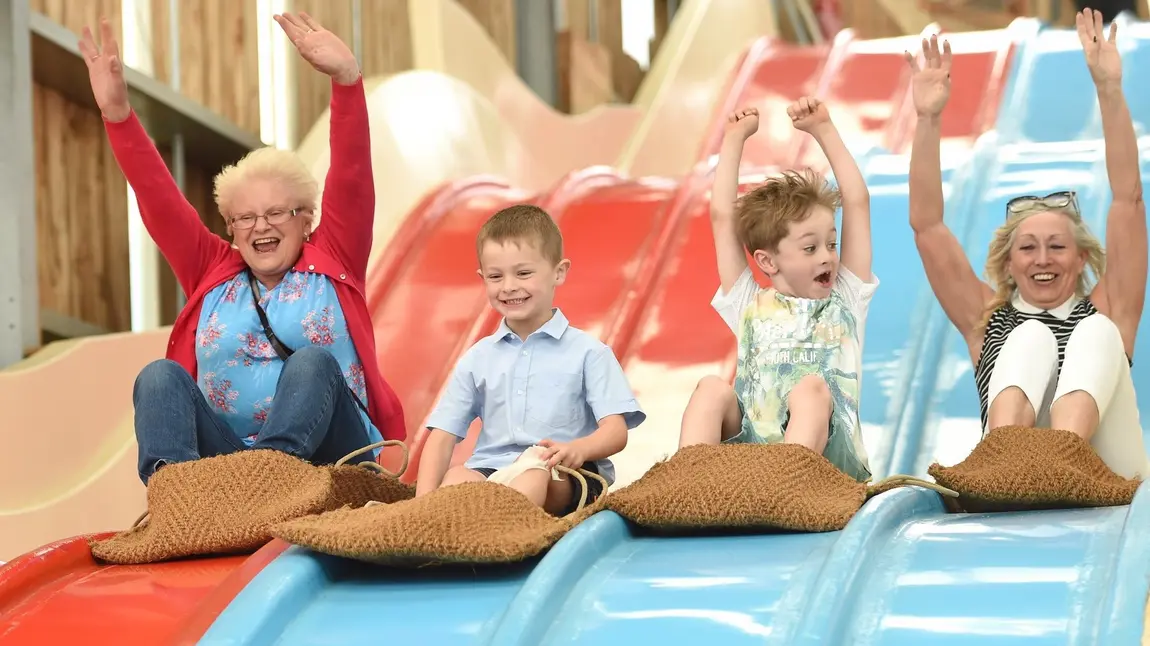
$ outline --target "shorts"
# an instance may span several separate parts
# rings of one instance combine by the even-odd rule
[[[848,433],[839,429],[832,423],[828,431],[828,439],[822,455],[842,472],[859,482],[867,482],[871,477],[871,473],[858,456],[853,442]],[[752,423],[746,416],[743,406],[740,400],[739,409],[742,420],[740,432],[735,436],[723,441],[724,444],[763,443],[759,436],[754,432]],[[782,422],[784,435],[789,421],[789,411]]]
[[[568,503],[558,515],[565,516],[577,510],[582,492],[579,483],[569,476],[567,477],[572,480],[571,497]],[[598,479],[584,476],[587,484],[587,497],[584,505],[589,505],[603,493],[603,485]],[[489,478],[499,469],[483,467],[471,468],[485,478]],[[581,468],[592,473],[599,474],[599,470],[595,462],[589,461],[583,464]]]

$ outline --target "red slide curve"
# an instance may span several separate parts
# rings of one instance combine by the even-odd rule
[[[901,52],[918,40],[856,41],[847,33],[828,48],[798,48],[763,40],[752,45],[733,77],[693,169],[681,180],[624,178],[604,167],[573,173],[544,195],[531,196],[495,178],[474,178],[440,187],[408,216],[367,285],[381,367],[405,404],[412,458],[404,479],[414,482],[423,436],[422,424],[459,355],[479,338],[493,332],[499,320],[488,306],[476,270],[475,236],[482,222],[496,210],[515,202],[533,201],[554,214],[563,231],[573,271],[556,298],[573,323],[613,346],[652,419],[633,435],[632,443],[641,447],[647,435],[678,420],[655,419],[660,409],[680,410],[699,374],[733,371],[734,340],[708,305],[715,289],[714,256],[708,213],[711,160],[718,150],[726,114],[740,106],[756,105],[763,115],[759,136],[749,141],[742,163],[759,176],[776,168],[823,162],[805,137],[795,137],[784,112],[785,104],[806,93],[824,97],[848,143],[875,143],[895,152],[905,151],[914,116],[906,99],[906,69]],[[64,643],[78,638],[91,645],[194,644],[234,595],[285,547],[275,540],[252,556],[193,560],[138,566],[99,566],[92,559],[84,536],[42,547],[0,568],[0,645]],[[954,103],[943,124],[944,136],[971,139],[991,124],[1009,52],[1000,31],[991,46],[956,45]],[[471,453],[476,427],[452,458],[458,463]],[[397,456],[385,451],[382,462],[394,467]]]

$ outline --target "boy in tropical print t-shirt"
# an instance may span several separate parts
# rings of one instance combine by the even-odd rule
[[[867,309],[879,281],[871,272],[869,193],[861,174],[824,107],[817,99],[804,98],[787,109],[795,128],[813,135],[826,155],[840,186],[836,191],[818,173],[789,171],[771,178],[736,202],[739,163],[744,141],[758,130],[758,111],[750,108],[730,115],[712,190],[711,215],[721,285],[711,304],[738,338],[738,361],[734,387],[718,376],[701,379],[684,413],[679,447],[696,444],[793,442],[821,454],[844,473],[862,482],[871,476],[860,432],[859,409],[862,347]],[[771,279],[772,287],[760,288],[747,262],[745,249],[750,251],[756,265]],[[834,214],[840,203],[843,211],[843,248],[841,262]]]

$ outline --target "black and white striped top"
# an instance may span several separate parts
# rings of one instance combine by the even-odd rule
[[[1027,320],[1036,320],[1047,326],[1056,338],[1058,353],[1058,368],[1059,374],[1063,363],[1065,348],[1071,334],[1079,322],[1097,312],[1090,298],[1083,298],[1070,309],[1069,313],[1062,317],[1045,310],[1030,312],[1020,310],[1013,304],[1008,304],[1001,307],[992,314],[987,325],[979,361],[975,371],[975,379],[980,401],[982,426],[985,430],[988,420],[988,385],[999,354],[1008,335],[1017,327]]]

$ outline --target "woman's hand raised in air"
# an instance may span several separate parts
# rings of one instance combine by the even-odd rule
[[[1122,65],[1116,42],[1117,23],[1112,21],[1110,26],[1108,39],[1103,28],[1102,13],[1088,8],[1076,14],[1076,26],[1078,35],[1083,48],[1088,68],[1095,83],[1100,88],[1109,85],[1121,85]]]
[[[913,71],[912,84],[913,102],[918,115],[933,117],[940,115],[949,98],[951,82],[950,78],[952,54],[949,42],[944,41],[940,52],[937,35],[932,35],[929,41],[923,38],[922,47],[924,62],[921,69],[912,54],[908,51],[904,56]]]
[[[360,74],[359,65],[353,53],[341,39],[332,32],[325,29],[313,18],[307,14],[302,12],[298,14],[286,13],[274,17],[301,56],[315,69],[327,75],[342,85],[350,85],[356,82]]]
[[[127,84],[124,78],[124,69],[118,45],[109,22],[105,17],[100,22],[100,43],[98,47],[90,29],[85,25],[79,43],[79,48],[88,69],[91,86],[95,100],[105,119],[112,122],[121,122],[131,115]]]

